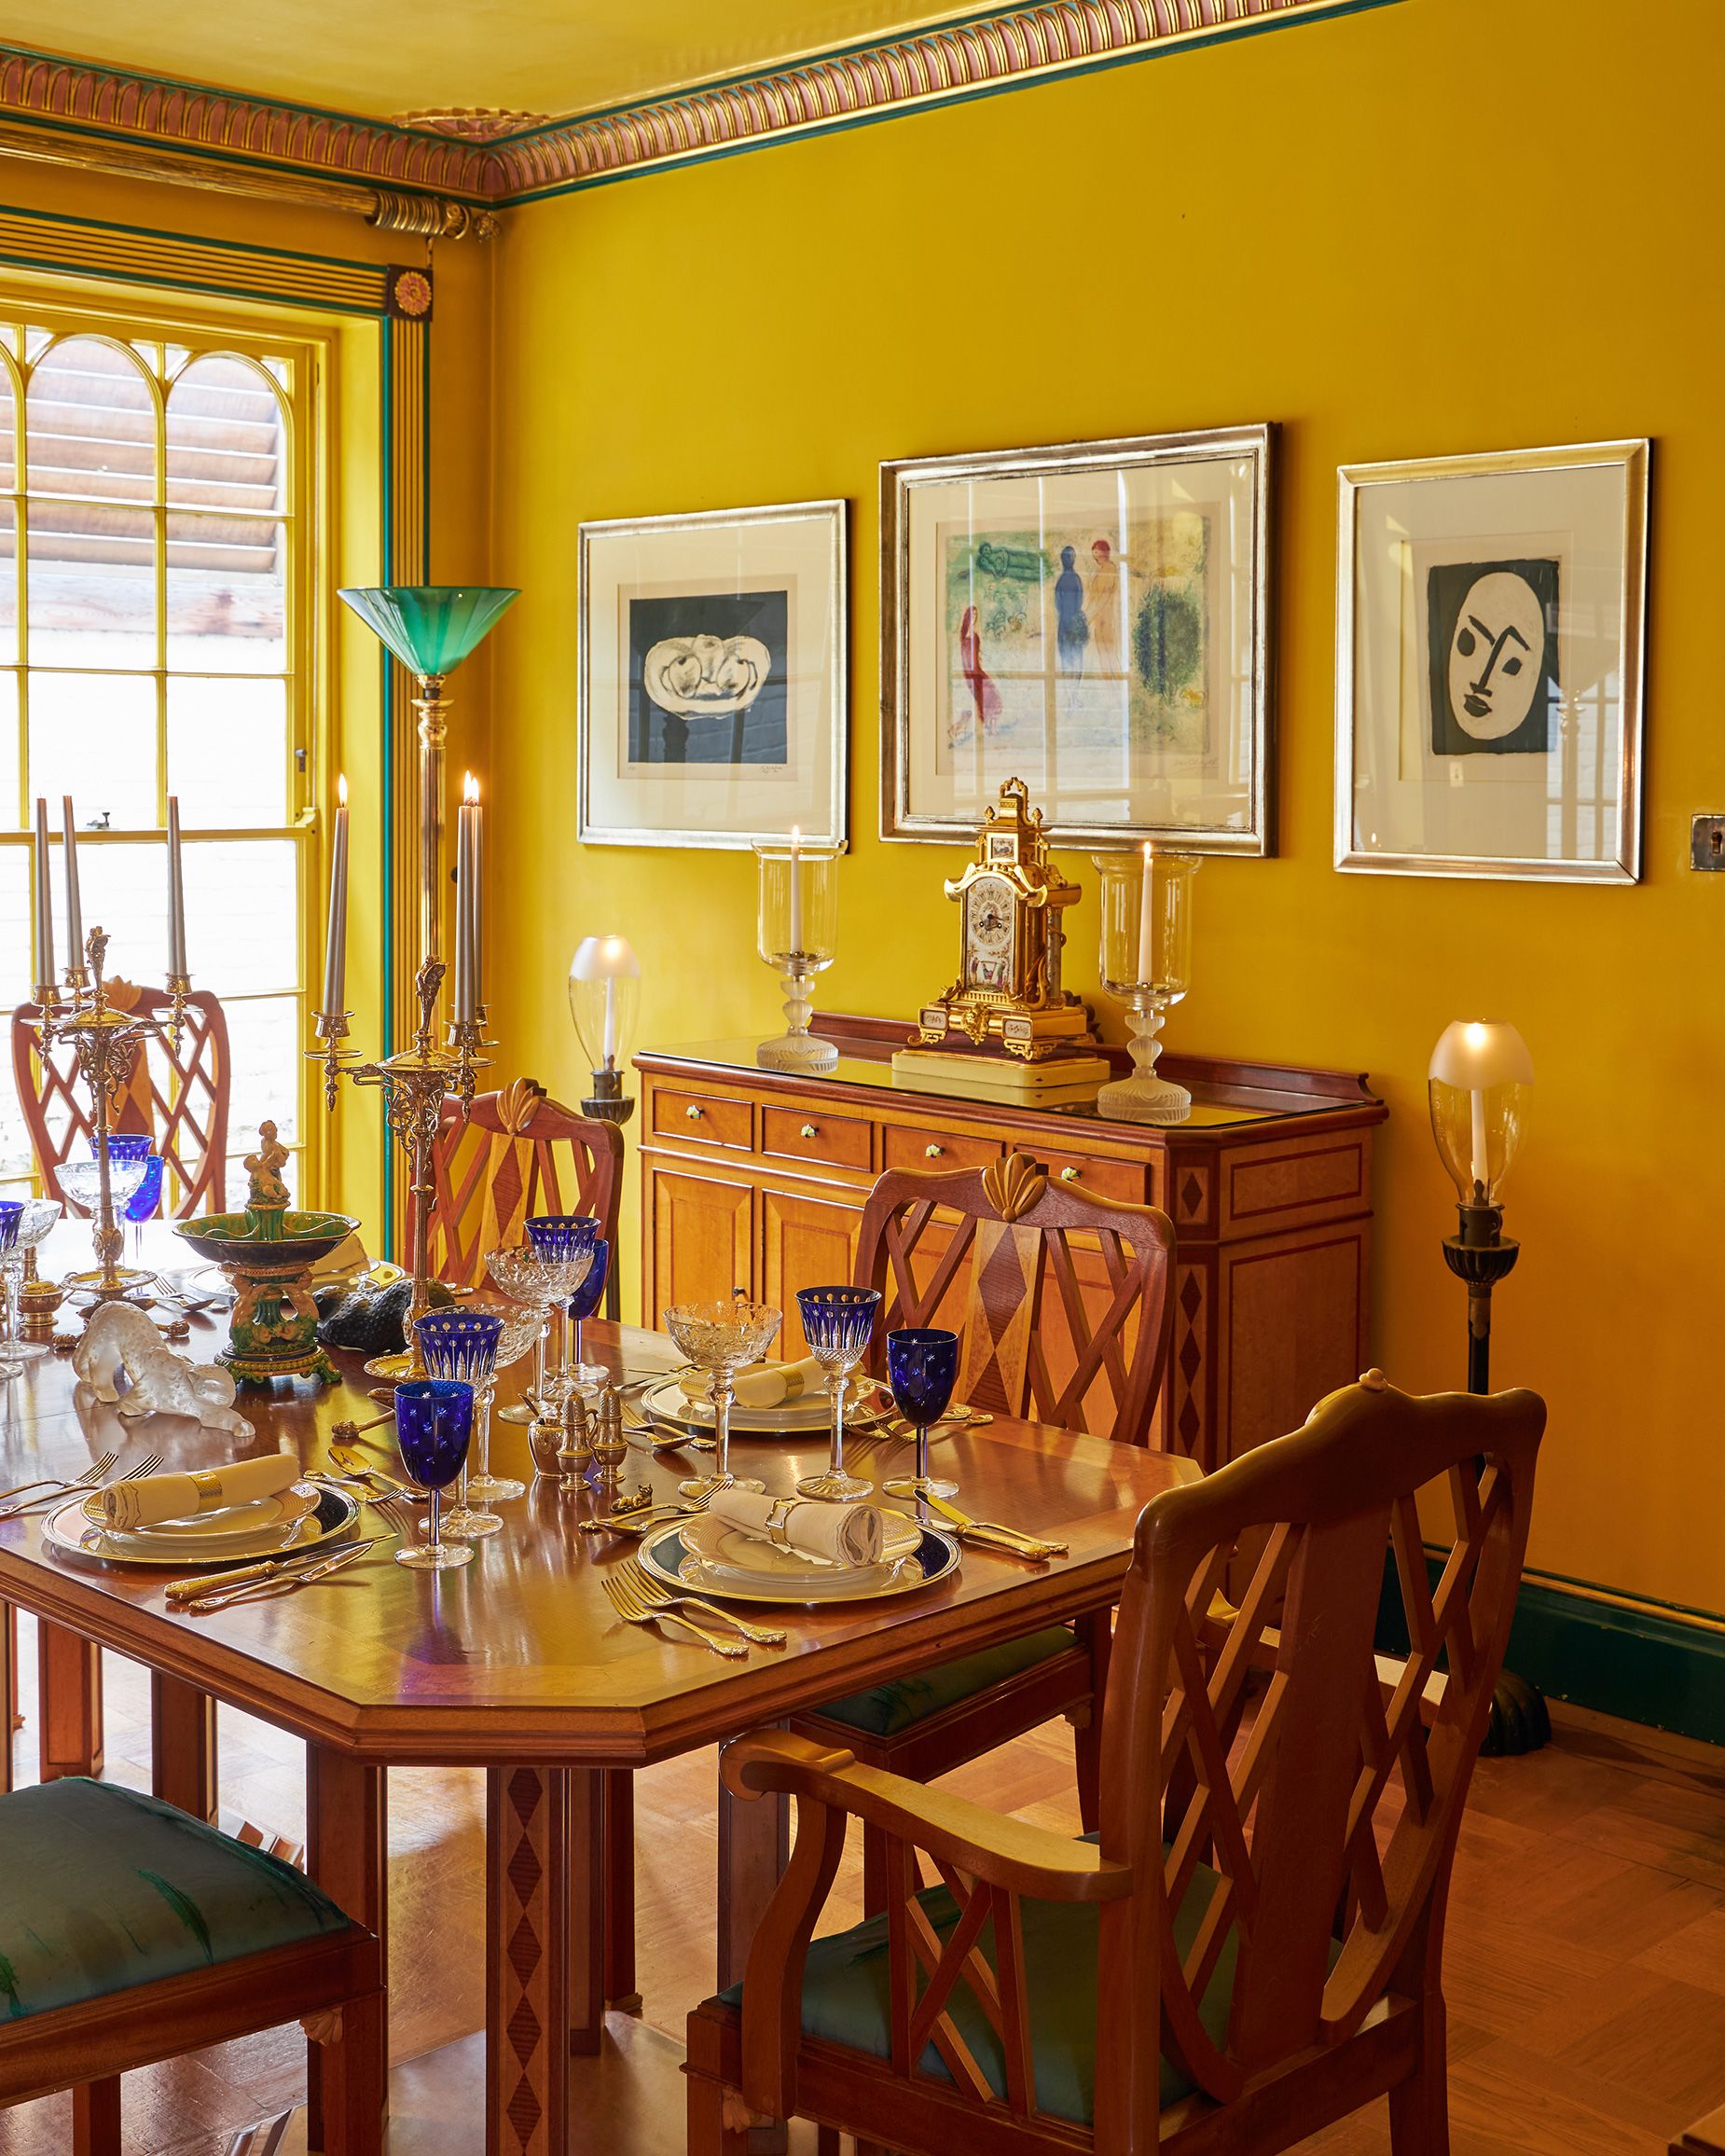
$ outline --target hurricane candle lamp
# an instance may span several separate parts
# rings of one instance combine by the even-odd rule
[[[623,1124],[633,1114],[634,1099],[625,1093],[623,1074],[634,1036],[641,992],[641,964],[626,936],[613,933],[585,936],[572,957],[568,976],[568,999],[578,1042],[593,1079],[592,1095],[582,1102],[583,1113],[594,1119]]]
[[[1125,1006],[1133,1067],[1132,1076],[1102,1085],[1096,1099],[1102,1116],[1155,1125],[1177,1125],[1189,1115],[1193,1099],[1188,1089],[1155,1074],[1166,1011],[1184,998],[1190,985],[1192,885],[1201,863],[1194,857],[1159,851],[1149,841],[1137,852],[1093,855],[1099,878],[1101,912],[1100,971],[1104,991]]]
[[[811,980],[833,962],[836,948],[838,847],[807,843],[794,829],[789,840],[755,841],[758,868],[757,947],[760,958],[781,976],[786,1033],[758,1045],[758,1067],[804,1073],[830,1072],[839,1060],[835,1043],[811,1034]]]

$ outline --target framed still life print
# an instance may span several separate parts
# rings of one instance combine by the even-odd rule
[[[798,829],[809,843],[847,844],[845,502],[828,502],[583,523],[579,553],[580,712],[579,837],[590,843],[740,848]]]
[[[1625,883],[1639,879],[1649,442],[1633,441],[1352,467],[1340,471],[1336,866],[1350,871]]]
[[[883,837],[966,842],[1009,777],[1026,781],[1055,840],[1107,843],[1163,836],[1192,851],[1270,852],[1269,427],[1252,426],[883,464]]]

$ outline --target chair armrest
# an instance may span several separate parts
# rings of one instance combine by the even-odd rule
[[[1128,1896],[1134,1884],[1131,1866],[1105,1859],[1097,1847],[1024,1823],[958,1796],[857,1762],[851,1753],[770,1728],[749,1734],[727,1744],[722,1755],[722,1775],[728,1790],[742,1799],[772,1792],[790,1794],[862,1818],[968,1873],[1018,1894],[1061,1902],[1098,1902]]]

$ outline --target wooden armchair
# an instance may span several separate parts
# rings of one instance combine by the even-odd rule
[[[531,1079],[518,1079],[500,1091],[477,1097],[464,1119],[458,1101],[447,1099],[433,1164],[436,1202],[431,1237],[431,1263],[435,1276],[455,1286],[478,1286],[484,1279],[487,1252],[522,1240],[524,1219],[537,1213],[578,1211],[600,1217],[602,1236],[614,1246],[624,1151],[619,1126],[586,1117],[555,1101]]]
[[[234,1842],[163,1803],[115,1786],[73,1777],[0,1798],[0,2109],[67,2089],[74,2091],[73,2156],[121,2156],[120,2078],[126,2071],[299,2019],[323,2057],[323,2147],[329,2156],[379,2156],[382,2144],[386,2043],[384,1982],[379,1942],[282,1860]]]
[[[187,999],[181,1043],[177,1052],[166,1037],[150,1040],[135,1056],[128,1083],[115,1106],[113,1127],[120,1133],[150,1133],[165,1164],[163,1211],[177,1219],[225,1209],[231,1063],[227,1025],[219,1000],[208,991],[195,991]],[[71,1047],[61,1043],[43,1048],[40,1006],[29,1002],[17,1006],[12,1019],[12,1053],[17,1093],[46,1193],[79,1214],[60,1185],[58,1170],[74,1151],[86,1145],[92,1127],[86,1090],[76,1083],[76,1057]],[[166,989],[134,987],[117,976],[104,984],[114,1007],[164,1022],[172,1007]]]
[[[888,1172],[874,1186],[862,1222],[855,1278],[884,1293],[873,1350],[875,1369],[884,1370],[885,1334],[899,1326],[945,1325],[963,1336],[956,1398],[988,1410],[1143,1445],[1156,1400],[1167,1347],[1173,1227],[1164,1213],[1051,1182],[1045,1170],[1020,1153],[980,1170]],[[790,1726],[821,1745],[844,1747],[863,1763],[920,1781],[932,1779],[1061,1714],[1075,1722],[1081,1812],[1086,1828],[1097,1823],[1100,1700],[1111,1638],[1106,1615],[1052,1628],[794,1718]],[[886,1906],[885,1834],[864,1826],[865,1905]]]
[[[885,1774],[790,1734],[762,1731],[726,1747],[722,1770],[733,1792],[794,1796],[798,1836],[736,1992],[699,2007],[689,2021],[689,2156],[741,2156],[749,2114],[816,2119],[826,2156],[841,2131],[918,2156],[1141,2156],[1279,2150],[1387,2094],[1395,2156],[1447,2156],[1448,2132],[1442,1953],[1446,1896],[1462,1810],[1513,1613],[1545,1408],[1530,1392],[1408,1398],[1373,1374],[1318,1404],[1304,1429],[1150,1503],[1139,1517],[1104,1716],[1102,1817],[1095,1844],[1073,1843]],[[890,1897],[887,1913],[834,1938],[812,1940],[853,1815],[888,1837]],[[1387,1703],[1375,1679],[1373,1634],[1390,1547],[1414,1651]],[[1426,1485],[1446,1490],[1455,1531],[1433,1584],[1415,1498]],[[1259,1554],[1232,1620],[1210,1616],[1219,1582],[1242,1543]],[[1440,1662],[1449,1678],[1428,1727],[1420,1695]]]

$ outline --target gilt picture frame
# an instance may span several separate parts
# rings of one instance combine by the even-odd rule
[[[1006,778],[1024,778],[1055,842],[1106,845],[1164,838],[1190,851],[1261,855],[1274,851],[1270,554],[1273,429],[1263,424],[889,462],[882,465],[882,838],[966,844]]]
[[[1335,866],[1349,873],[1624,884],[1640,880],[1649,443],[1644,438],[1342,467],[1339,475]]]
[[[809,844],[848,845],[848,721],[847,502],[826,501],[582,522],[579,531],[578,836],[585,843],[742,850],[797,829]]]

